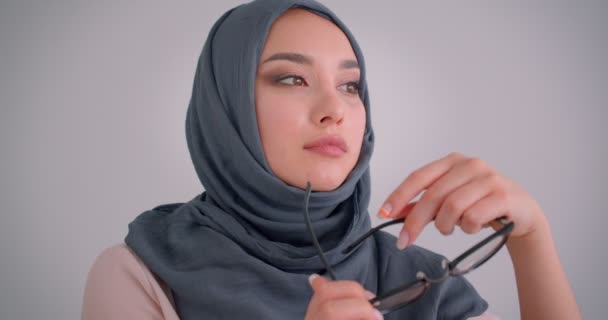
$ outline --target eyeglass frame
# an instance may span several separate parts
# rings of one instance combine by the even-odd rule
[[[451,261],[447,259],[442,259],[442,267],[446,272],[438,278],[430,278],[422,271],[417,272],[415,281],[390,290],[368,301],[376,308],[380,307],[383,301],[399,293],[403,293],[420,285],[424,286],[423,290],[413,298],[385,309],[378,309],[381,313],[386,314],[406,306],[414,302],[424,295],[433,284],[437,284],[447,279],[452,276],[461,276],[477,268],[486,262],[491,258],[504,246],[508,239],[510,233],[514,227],[514,223],[508,221],[506,217],[499,217],[496,221],[504,226],[471,247]],[[337,280],[334,270],[329,264],[314,232],[308,209],[308,205],[311,192],[311,185],[308,181],[304,205],[306,224],[318,253],[327,272],[333,280]],[[461,272],[455,271],[458,264],[475,252],[493,240],[502,236],[504,236],[500,243],[482,259]],[[356,250],[365,240],[375,233],[384,228],[393,225],[406,222],[404,218],[403,220],[393,220],[379,225],[371,229],[348,246],[341,252],[344,254],[350,254]]]

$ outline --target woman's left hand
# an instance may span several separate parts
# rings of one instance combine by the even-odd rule
[[[451,234],[456,226],[460,226],[463,231],[470,234],[476,233],[483,227],[490,225],[496,229],[501,226],[493,220],[505,215],[509,221],[513,221],[515,226],[510,236],[512,238],[524,237],[534,231],[545,219],[542,209],[532,197],[515,183],[497,172],[480,159],[466,157],[459,153],[452,153],[445,157],[430,163],[412,172],[389,196],[379,213],[380,217],[406,220],[399,236],[398,247],[402,248],[414,242],[428,223],[434,220],[436,228],[444,235]],[[425,191],[417,202],[409,202],[423,191]]]

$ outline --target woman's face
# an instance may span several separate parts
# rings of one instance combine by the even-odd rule
[[[274,174],[289,185],[305,189],[307,180],[311,183],[313,190],[322,191],[334,190],[342,184],[357,162],[360,152],[366,119],[364,106],[358,94],[358,85],[360,74],[355,55],[346,35],[331,22],[303,9],[291,9],[276,20],[270,30],[258,66],[255,84],[255,101],[258,125],[265,156]]]

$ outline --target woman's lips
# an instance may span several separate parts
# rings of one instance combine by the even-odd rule
[[[347,147],[345,142],[343,138],[339,136],[335,135],[331,135],[322,137],[304,146],[304,149],[307,150],[318,153],[322,155],[333,157],[339,157],[347,152]]]

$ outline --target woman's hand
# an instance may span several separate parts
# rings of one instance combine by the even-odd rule
[[[373,299],[373,294],[369,293],[358,283],[354,281],[331,281],[313,273],[309,280],[314,292],[306,313],[306,320],[324,320],[337,319],[343,320],[352,319],[361,319],[378,320],[383,319],[382,314],[369,303],[369,299]]]
[[[466,233],[477,233],[483,226],[490,225],[496,229],[502,226],[494,220],[502,216],[515,223],[507,243],[507,247],[513,263],[518,291],[521,319],[580,319],[581,317],[576,301],[560,262],[544,213],[536,201],[526,192],[512,181],[501,175],[479,159],[466,157],[458,153],[453,153],[445,157],[426,165],[410,174],[388,198],[379,213],[380,216],[396,219],[407,218],[396,245],[401,248],[413,243],[428,223],[434,220],[436,228],[443,234],[450,234],[457,225]],[[418,202],[410,201],[424,191]]]
[[[414,242],[428,223],[434,220],[436,228],[444,235],[451,234],[457,225],[466,233],[476,233],[483,227],[490,225],[496,229],[500,227],[494,220],[505,215],[509,221],[513,221],[515,226],[510,236],[511,239],[525,236],[531,233],[540,225],[546,223],[542,209],[532,197],[515,183],[497,172],[480,159],[466,157],[458,153],[452,153],[447,156],[426,165],[412,172],[388,198],[379,213],[381,217],[406,220],[399,236],[398,247],[403,248]],[[423,191],[424,193],[417,202],[409,202]]]

